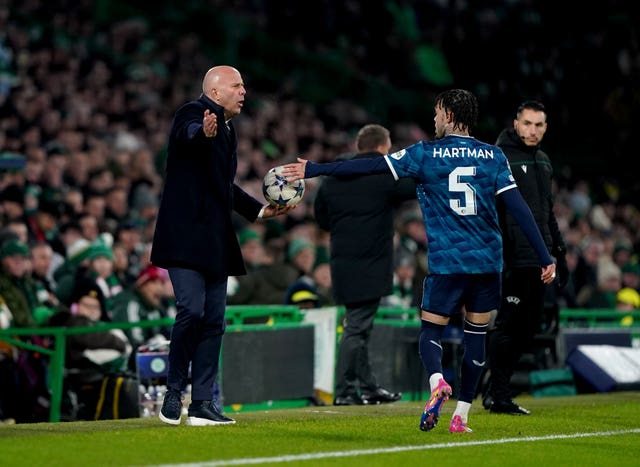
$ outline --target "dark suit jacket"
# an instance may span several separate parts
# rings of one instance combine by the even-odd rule
[[[169,136],[165,183],[161,200],[152,247],[151,262],[160,267],[182,267],[197,270],[218,279],[246,274],[241,252],[232,222],[233,209],[252,223],[256,219],[263,204],[251,196],[234,183],[237,166],[237,137],[232,123],[228,129],[224,122],[223,108],[203,95],[199,99],[186,103],[176,111]],[[201,129],[205,108],[217,114],[218,129],[216,137],[207,138]]]
[[[316,221],[321,228],[330,232],[330,260],[333,293],[338,304],[353,303],[378,298],[392,293],[393,279],[393,262],[394,208],[404,201],[416,198],[415,180],[406,178],[396,181],[390,173],[386,174],[346,177],[327,177],[322,181],[314,203]],[[357,154],[353,158],[382,157],[379,152]]]

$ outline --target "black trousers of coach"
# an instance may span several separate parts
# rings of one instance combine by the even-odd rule
[[[213,400],[214,383],[218,370],[222,339],[226,328],[225,317],[227,279],[212,280],[200,272],[182,268],[169,268],[168,272],[173,286],[176,299],[177,311],[176,318],[171,333],[167,386],[178,391],[184,391],[188,380],[189,364],[191,364],[191,376],[192,386],[191,399],[195,401],[209,401]]]

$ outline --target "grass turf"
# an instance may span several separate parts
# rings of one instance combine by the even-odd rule
[[[640,466],[640,392],[613,392],[615,393],[542,398],[520,397],[517,401],[533,411],[531,416],[517,416],[490,414],[482,408],[480,400],[474,401],[468,425],[475,430],[473,434],[450,434],[447,428],[456,400],[445,403],[439,425],[427,434],[417,428],[424,403],[404,402],[376,406],[314,407],[236,413],[226,412],[237,420],[236,425],[211,427],[169,426],[154,418],[105,421],[0,425],[0,464],[4,467],[29,465],[73,467],[187,465],[202,466],[243,465],[274,465],[281,464],[311,466],[413,466],[426,463],[441,466],[465,464],[488,466],[516,465],[520,467],[545,465],[580,466]]]

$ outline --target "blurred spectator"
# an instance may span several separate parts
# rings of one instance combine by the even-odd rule
[[[110,321],[113,308],[113,298],[123,291],[123,287],[118,278],[114,273],[114,259],[113,252],[110,245],[112,240],[108,234],[104,234],[91,244],[87,252],[87,265],[86,270],[80,272],[81,275],[95,282],[100,289],[104,298],[105,312],[101,319],[105,321]],[[77,274],[76,281],[80,280]]]
[[[84,196],[81,189],[76,187],[68,187],[63,195],[63,202],[68,206],[69,212],[71,218],[75,218],[79,217],[82,213],[84,209]]]
[[[5,224],[6,228],[14,233],[21,242],[28,244],[30,239],[29,238],[29,231],[27,225],[24,220],[15,219],[9,221]]]
[[[0,246],[0,295],[12,316],[11,327],[32,327],[46,323],[48,319],[56,310],[41,302],[42,294],[38,293],[38,286],[29,273],[29,247],[15,238],[6,240]],[[10,352],[14,358],[13,362],[8,362],[15,377],[14,380],[2,380],[8,387],[4,389],[17,396],[10,401],[12,408],[10,416],[18,422],[32,422],[47,421],[49,413],[49,392],[47,384],[47,374],[48,358],[41,353],[21,348],[11,348]],[[35,345],[48,346],[47,340],[39,336],[22,336],[20,339]],[[11,387],[11,381],[16,383],[15,388]]]
[[[596,286],[590,285],[583,287],[577,295],[577,303],[579,307],[597,309],[614,309],[616,301],[616,295],[621,288],[621,273],[620,268],[610,259],[604,258],[598,263],[597,272],[597,281]]]
[[[96,240],[100,234],[101,230],[97,219],[95,215],[87,213],[82,213],[78,218],[78,225],[80,226],[82,237],[92,242]]]
[[[248,273],[260,269],[266,262],[265,253],[260,234],[255,230],[251,228],[245,228],[238,233],[238,238],[242,253]]]
[[[545,307],[554,306],[559,310],[563,308],[577,308],[576,299],[575,279],[574,278],[579,256],[578,248],[568,243],[565,257],[569,274],[567,284],[562,290],[558,290],[558,288],[547,288],[547,295],[545,298]]]
[[[394,260],[393,289],[392,294],[382,297],[381,306],[402,308],[406,309],[415,308],[414,293],[414,286],[416,271],[416,257],[412,254],[404,252],[398,254],[396,252]]]
[[[410,209],[399,215],[399,225],[397,229],[396,248],[395,255],[399,257],[412,256],[415,261],[415,272],[413,282],[413,293],[412,306],[419,307],[422,299],[423,280],[428,274],[427,256],[428,242],[425,227],[420,213]]]
[[[29,275],[29,263],[30,251],[28,246],[18,240],[7,240],[0,247],[0,260],[1,264],[0,279],[0,294],[4,299],[13,316],[13,322],[15,327],[31,327],[45,323],[49,316],[55,311],[48,300],[48,294],[39,294],[39,284]]]
[[[129,215],[128,194],[125,189],[117,186],[114,186],[106,191],[105,202],[105,221],[109,227],[110,231],[115,232],[116,228],[127,219]]]
[[[56,283],[55,293],[61,303],[70,307],[73,290],[75,286],[76,277],[78,274],[78,270],[86,271],[87,265],[87,255],[91,244],[88,240],[81,236],[77,237],[75,231],[71,229],[68,231],[69,237],[69,243],[67,247],[66,258],[64,262],[54,271],[54,279]]]
[[[312,278],[316,287],[319,300],[320,306],[331,306],[335,305],[330,267],[328,260],[321,258],[317,260],[312,272]]]
[[[58,224],[68,221],[66,206],[62,203],[55,201],[41,200],[38,205],[36,212],[32,215],[27,215],[27,223],[29,230],[29,234],[30,242],[39,241],[45,241],[49,242],[53,241],[56,237],[58,229]]]
[[[616,300],[615,311],[621,312],[636,311],[640,309],[640,294],[636,289],[625,287],[620,289],[616,295]],[[634,325],[634,319],[632,315],[628,314],[621,318],[619,322],[621,326],[629,327]]]
[[[113,301],[112,320],[116,322],[123,322],[128,323],[141,322],[169,317],[163,301],[166,295],[165,293],[168,276],[166,270],[148,264],[140,273],[132,286],[116,296]],[[156,325],[152,327],[136,327],[123,330],[132,346],[134,354],[139,346],[156,342],[163,342],[169,339],[171,326]],[[131,360],[128,367],[135,372],[135,361]]]
[[[310,276],[312,272],[316,259],[316,250],[315,246],[311,241],[301,238],[294,238],[289,244],[287,248],[287,253],[288,263],[293,270],[297,271],[298,278],[304,276]]]
[[[640,265],[634,262],[628,262],[622,266],[621,270],[622,276],[621,280],[621,284],[623,288],[628,288],[633,289],[640,292]]]
[[[17,384],[17,370],[16,365],[17,351],[16,347],[6,342],[0,341],[0,379],[3,383],[0,386],[0,424],[12,424],[16,422],[14,413],[15,407],[14,403],[17,398],[18,387]],[[13,317],[3,297],[0,294],[0,329],[7,329],[12,326],[13,321]]]
[[[617,242],[614,246],[612,257],[614,262],[621,268],[630,262],[633,254],[633,249],[631,245],[626,242]]]
[[[308,282],[299,280],[294,283],[287,291],[285,300],[285,304],[292,305],[296,305],[301,309],[314,309],[320,307],[320,302],[314,285]]]
[[[316,308],[333,305],[335,304],[331,283],[331,273],[329,264],[326,257],[320,261],[315,263],[310,273],[302,275],[296,280],[290,284],[285,293],[284,304],[296,304],[303,308]]]
[[[127,250],[124,246],[118,243],[115,243],[112,248],[113,256],[113,272],[114,274],[125,289],[129,288],[136,281],[136,275],[130,270],[129,263],[129,258]]]
[[[604,253],[604,244],[599,238],[591,237],[584,240],[580,246],[577,260],[573,275],[576,297],[580,296],[584,288],[594,289],[598,284],[598,267],[600,260]]]
[[[94,217],[100,230],[103,231],[106,229],[105,219],[106,203],[105,195],[103,193],[91,192],[85,195],[85,208],[84,213]]]
[[[149,247],[150,243],[146,244],[142,242],[142,228],[139,221],[131,219],[127,219],[118,226],[114,236],[114,243],[118,244],[126,250],[129,265],[128,268],[130,274],[137,276],[146,263],[143,258],[146,252]]]
[[[640,294],[637,290],[628,287],[624,287],[617,292],[615,299],[616,304],[614,308],[618,311],[631,311],[636,310],[640,308]]]
[[[0,206],[2,217],[1,225],[7,225],[8,222],[13,221],[25,221],[24,196],[23,186],[9,185],[4,188],[0,194]]]
[[[125,369],[131,352],[131,347],[123,331],[115,330],[68,335],[66,339],[65,370],[65,389],[72,392],[77,398],[77,407],[68,408],[68,413],[64,414],[68,419],[93,420],[103,376],[108,373]],[[76,283],[71,298],[71,307],[54,314],[49,321],[49,326],[80,327],[92,326],[100,321],[104,311],[101,292],[96,283],[88,279],[84,279]]]
[[[589,182],[583,179],[577,181],[573,187],[569,199],[570,206],[572,210],[577,218],[585,218],[592,206],[592,202],[590,194]]]
[[[254,258],[247,263],[247,275],[229,278],[227,289],[227,303],[232,305],[247,304],[282,304],[288,287],[300,277],[300,270],[281,260],[277,260],[272,248],[261,248],[257,245],[256,232],[252,230],[242,230],[239,239],[242,251],[249,250],[249,256]]]
[[[48,295],[43,301],[49,301],[57,304],[58,300],[55,296],[55,283],[53,277],[53,258],[54,254],[53,250],[49,244],[45,242],[40,242],[31,246],[31,276],[43,286],[43,290]]]

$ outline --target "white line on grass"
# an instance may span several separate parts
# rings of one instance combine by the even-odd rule
[[[562,434],[533,437],[509,438],[480,441],[466,441],[414,446],[401,446],[373,449],[341,451],[305,454],[255,458],[241,458],[215,461],[173,464],[164,464],[150,467],[214,467],[261,464],[266,463],[281,463],[331,458],[354,457],[365,455],[382,454],[410,451],[468,446],[489,445],[523,442],[530,442],[560,439],[582,438],[608,436],[636,433],[640,433],[640,428],[635,429],[587,433]]]

